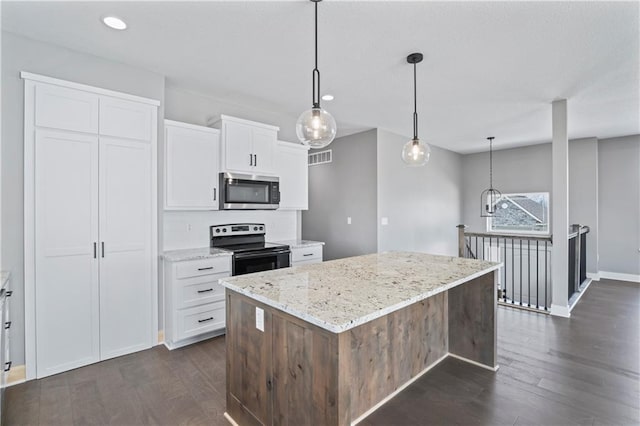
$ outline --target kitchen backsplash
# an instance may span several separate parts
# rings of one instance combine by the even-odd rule
[[[274,241],[295,239],[297,234],[297,213],[293,211],[229,211],[179,212],[164,212],[163,237],[163,250],[205,247],[209,246],[209,227],[213,225],[236,223],[266,223],[266,241]]]

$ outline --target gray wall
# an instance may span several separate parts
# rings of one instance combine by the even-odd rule
[[[524,192],[551,192],[552,186],[551,151],[551,144],[542,144],[517,148],[494,151],[493,156],[493,181],[494,187],[503,193]],[[489,187],[489,152],[464,155],[462,161],[463,223],[467,225],[469,231],[480,232],[486,232],[486,219],[480,217],[480,193]]]
[[[376,129],[336,139],[327,149],[332,149],[332,163],[309,167],[309,210],[302,213],[302,236],[306,239],[324,241],[324,259],[328,260],[376,252],[377,248],[376,222],[377,190]],[[347,225],[347,217],[352,217],[352,225]]]
[[[640,275],[640,135],[600,140],[598,145],[599,183],[599,200],[600,271]]]
[[[457,256],[457,234],[456,225],[460,223],[462,203],[462,156],[447,150],[432,146],[430,161],[423,167],[408,167],[401,161],[401,151],[408,138],[378,129],[378,251],[404,250]],[[381,225],[382,218],[388,218],[388,225]]]
[[[590,231],[587,235],[587,273],[598,273],[598,255],[599,237],[598,214],[598,139],[594,138],[569,141],[569,224],[582,224],[590,226]]]
[[[154,73],[48,44],[34,41],[8,33],[2,32],[2,151],[1,159],[2,233],[2,263],[0,267],[13,273],[12,286],[14,293],[11,303],[12,313],[12,325],[11,358],[15,365],[24,364],[24,299],[23,188],[23,163],[24,84],[19,75],[21,70],[146,97],[164,101],[164,77]],[[160,139],[163,133],[159,132]],[[159,114],[163,116],[162,109]]]

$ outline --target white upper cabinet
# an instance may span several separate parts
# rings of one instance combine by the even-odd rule
[[[42,127],[88,133],[98,134],[98,97],[93,94],[78,90],[52,85],[38,85],[35,89],[36,102],[35,103],[35,125]]]
[[[223,115],[212,126],[221,129],[221,171],[266,175],[275,175],[275,155],[278,127]]]
[[[169,120],[165,120],[165,186],[166,190],[165,203],[165,210],[217,210],[219,203],[218,175],[219,171],[219,130]]]
[[[279,141],[277,144],[276,157],[276,172],[280,179],[280,190],[281,198],[279,210],[308,210],[308,153],[309,147],[299,144]]]
[[[136,102],[108,97],[100,97],[100,104],[99,131],[101,135],[148,141],[151,139],[152,125],[157,109],[153,106]]]

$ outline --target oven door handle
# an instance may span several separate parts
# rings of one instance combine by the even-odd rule
[[[263,257],[269,257],[273,255],[288,254],[290,253],[290,250],[286,249],[287,250],[283,250],[264,252],[248,254],[234,254],[234,258],[237,260],[251,259]]]

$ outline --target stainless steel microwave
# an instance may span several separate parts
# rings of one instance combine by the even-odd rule
[[[273,210],[278,208],[280,200],[279,181],[279,177],[250,175],[224,172],[219,174],[219,187],[220,191],[219,210]]]

